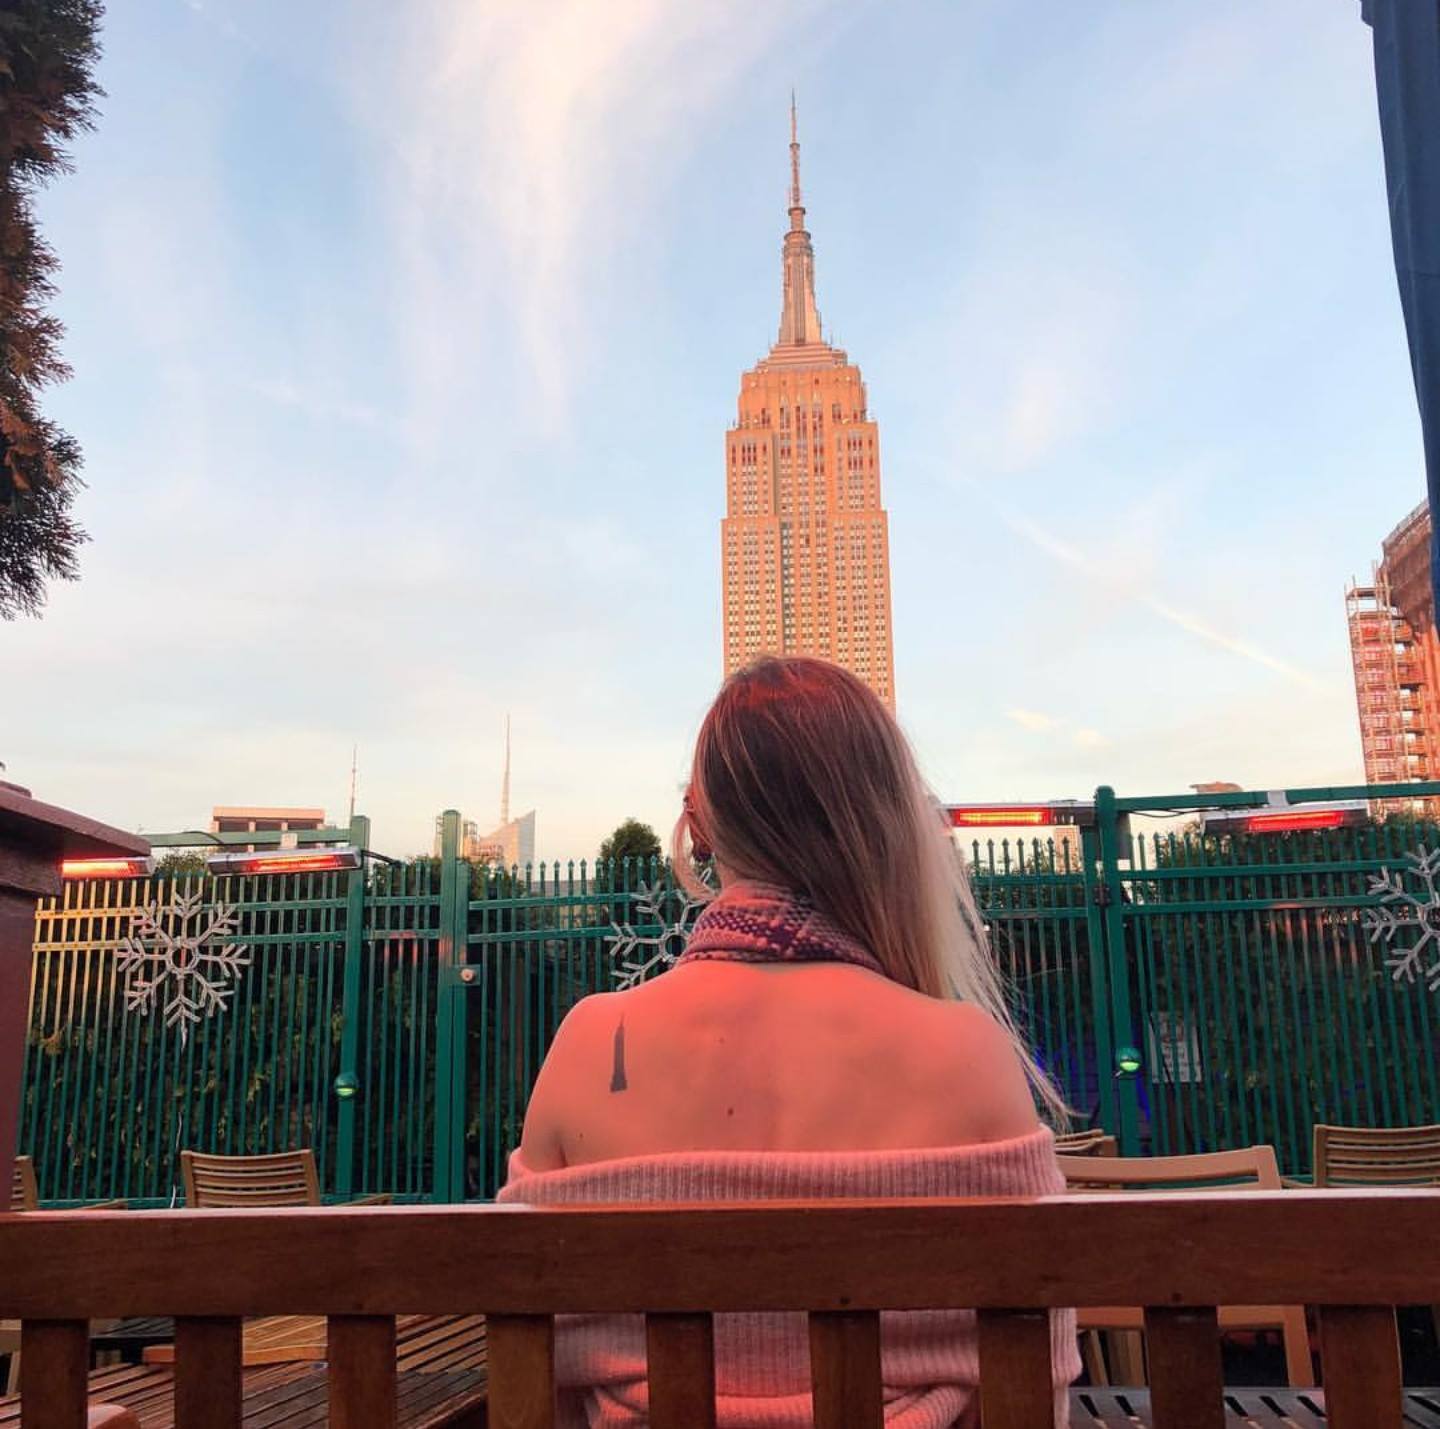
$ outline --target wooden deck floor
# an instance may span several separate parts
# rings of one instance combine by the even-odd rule
[[[486,1424],[486,1342],[483,1316],[400,1316],[397,1321],[398,1422],[402,1429],[483,1429]],[[244,1424],[247,1429],[323,1429],[327,1422],[328,1396],[324,1365],[310,1359],[283,1363],[257,1365],[244,1370]],[[124,1405],[134,1411],[144,1429],[174,1429],[172,1365],[146,1364],[103,1369],[90,1374],[90,1401]],[[15,1429],[21,1423],[18,1397],[0,1399],[0,1429]]]
[[[1226,1389],[1226,1429],[1325,1429],[1323,1391],[1279,1389]],[[1152,1424],[1148,1392],[1141,1390],[1087,1389],[1072,1390],[1072,1429],[1149,1429]],[[1440,1429],[1440,1390],[1412,1390],[1405,1393],[1405,1429]]]

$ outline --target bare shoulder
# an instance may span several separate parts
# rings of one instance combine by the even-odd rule
[[[552,1039],[536,1084],[536,1094],[541,1094],[543,1084],[549,1083],[548,1092],[578,1065],[589,1063],[601,1042],[608,1046],[619,1020],[624,1016],[633,994],[625,991],[592,994],[579,1000],[563,1018]]]
[[[566,1164],[563,1152],[563,1128],[567,1120],[571,1092],[579,1069],[593,1060],[597,1046],[607,1027],[612,1031],[626,994],[622,993],[600,993],[583,998],[570,1009],[556,1031],[536,1079],[525,1112],[521,1145],[524,1162],[533,1171],[556,1169]]]
[[[924,1052],[934,1073],[926,1077],[937,1094],[944,1095],[951,1109],[947,1113],[957,1140],[990,1141],[1008,1139],[1033,1132],[1039,1124],[1027,1074],[1020,1053],[1009,1031],[985,1010],[972,1003],[946,1001],[936,1006]]]

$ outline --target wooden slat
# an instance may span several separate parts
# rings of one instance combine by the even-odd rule
[[[716,1421],[713,1319],[705,1314],[646,1316],[649,1408],[651,1429],[712,1429]]]
[[[21,1330],[22,1367],[21,1400],[24,1429],[84,1429],[87,1403],[88,1323],[84,1320],[25,1320]]]
[[[490,1429],[555,1429],[554,1324],[550,1315],[491,1315],[487,1319]]]
[[[1407,1428],[1413,1425],[1415,1429],[1440,1429],[1440,1389],[1408,1391],[1404,1397]]]
[[[814,1312],[808,1317],[815,1429],[881,1429],[883,1418],[879,1313],[874,1311]]]
[[[1392,1429],[1402,1423],[1401,1369],[1397,1328],[1393,1308],[1368,1306],[1324,1306],[1319,1311],[1321,1363],[1327,1419],[1330,1429]]]
[[[178,1429],[239,1429],[242,1420],[241,1321],[235,1317],[195,1317],[176,1319],[175,1422]],[[220,1274],[218,1266],[209,1273]]]
[[[1052,1383],[1049,1313],[1042,1310],[986,1310],[979,1311],[979,1356],[981,1416],[985,1429],[1053,1429],[1055,1394]]]
[[[1238,1412],[1252,1420],[1262,1429],[1326,1429],[1322,1410],[1323,1398],[1316,1390],[1295,1391],[1288,1389],[1230,1389],[1226,1396]]]
[[[1217,1312],[1213,1307],[1146,1308],[1144,1316],[1152,1400],[1156,1421],[1167,1429],[1224,1429],[1223,1382]]]
[[[43,1215],[0,1215],[0,1318],[64,1318],[115,1313],[214,1315],[326,1314],[473,1313],[481,1271],[487,1308],[507,1314],[789,1311],[801,1285],[810,1309],[838,1310],[862,1302],[875,1309],[1158,1304],[1426,1304],[1440,1282],[1440,1191],[1251,1191],[1241,1195],[1119,1194],[1037,1199],[751,1206],[518,1209],[419,1207],[211,1212],[48,1212]],[[224,1265],[224,1274],[197,1274],[200,1265]]]
[[[333,1316],[328,1319],[329,1403],[331,1429],[395,1429],[397,1410],[396,1324],[391,1317]]]

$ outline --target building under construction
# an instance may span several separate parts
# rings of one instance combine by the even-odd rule
[[[1428,504],[1422,503],[1386,537],[1370,585],[1352,584],[1347,592],[1347,611],[1366,783],[1391,783],[1440,778],[1440,644],[1437,640],[1430,562],[1431,522]],[[1375,813],[1413,812],[1440,819],[1440,798],[1378,801]]]

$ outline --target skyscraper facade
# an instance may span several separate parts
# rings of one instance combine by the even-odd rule
[[[893,710],[895,702],[887,515],[881,503],[879,438],[859,369],[824,339],[815,294],[813,249],[801,197],[798,138],[792,101],[789,225],[782,248],[783,301],[778,338],[768,355],[742,376],[737,421],[726,436],[727,513],[722,522],[722,552],[724,669],[727,675],[760,654],[808,654],[832,660],[860,676]]]

